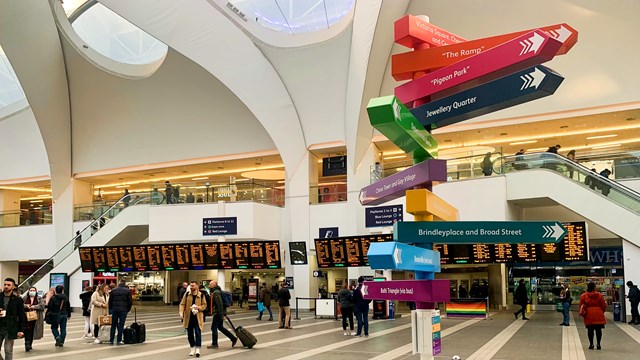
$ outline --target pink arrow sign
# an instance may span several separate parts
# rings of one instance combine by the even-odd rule
[[[362,291],[364,299],[389,300],[425,302],[449,302],[450,298],[449,280],[444,279],[440,280],[404,280],[382,281],[365,281],[362,287]]]
[[[560,41],[554,39],[541,30],[535,30],[476,55],[460,61],[395,88],[395,96],[407,105],[416,100],[432,96],[431,100],[438,99],[476,86],[551,60],[555,56],[562,45]]]

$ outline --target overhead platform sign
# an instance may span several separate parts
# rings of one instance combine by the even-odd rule
[[[370,265],[372,269],[387,269],[432,272],[440,272],[440,252],[396,242],[382,242],[380,243],[371,243],[367,254]]]
[[[566,228],[559,222],[500,221],[473,222],[469,221],[460,221],[458,222],[403,222],[394,224],[394,241],[405,243],[469,244],[487,244],[506,243],[511,244],[524,243],[533,244],[556,243],[563,239],[567,233]]]
[[[545,62],[550,60],[555,56],[562,45],[562,43],[550,37],[544,32],[539,29],[516,38],[477,55],[457,62],[450,66],[438,70],[395,88],[395,94],[398,99],[406,104],[416,100],[432,96],[439,98],[458,92],[463,91],[478,85]]]
[[[565,78],[547,67],[540,65],[504,77],[470,89],[415,108],[410,110],[426,129],[433,129],[457,123],[469,119],[524,103],[551,95],[555,92]]]

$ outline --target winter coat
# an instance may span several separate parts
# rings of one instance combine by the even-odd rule
[[[70,303],[68,297],[64,294],[57,294],[52,297],[47,306],[49,312],[54,313],[65,316],[69,319],[71,316],[71,310]]]
[[[523,306],[528,304],[529,298],[528,300],[527,292],[526,288],[524,284],[522,284],[517,287],[514,294],[514,298],[516,302],[516,304]]]
[[[266,287],[263,287],[260,292],[259,297],[259,301],[262,301],[265,307],[270,307],[271,305],[271,300],[272,294],[270,289]]]
[[[363,284],[361,282],[353,292],[353,302],[355,310],[359,310],[362,311],[368,310],[371,300],[367,299],[364,299],[362,292],[362,288]]]
[[[220,286],[217,286],[212,289],[210,289],[211,293],[211,299],[210,312],[213,316],[217,315],[221,317],[227,314],[227,311],[225,307],[222,299],[222,295]]]
[[[127,313],[131,310],[132,304],[132,295],[130,289],[121,284],[110,292],[110,296],[108,301],[109,309],[113,312],[123,312]]]
[[[338,297],[337,299],[339,303],[341,308],[352,308],[353,306],[353,296],[352,292],[348,289],[341,289],[338,293]]]
[[[6,314],[5,321],[7,328],[8,332],[7,337],[10,339],[16,339],[18,332],[25,332],[26,317],[24,311],[23,302],[21,298],[11,293],[9,302],[6,310]],[[4,292],[0,292],[0,304],[4,304]]]
[[[587,292],[582,294],[580,298],[580,307],[586,304],[586,314],[583,319],[585,326],[594,325],[602,325],[606,324],[606,320],[604,314],[605,309],[606,311],[606,303],[602,295],[596,291],[591,292]]]
[[[79,296],[82,302],[82,316],[89,316],[92,314],[90,313],[91,307],[91,300],[93,292],[91,291],[83,291]]]
[[[99,322],[99,316],[103,315],[107,315],[109,314],[108,310],[108,306],[103,308],[102,305],[108,305],[109,295],[100,295],[99,291],[95,291],[92,295],[91,300],[91,309],[90,311],[91,315],[90,320],[90,324],[95,324],[96,326]]]
[[[196,295],[195,303],[193,300],[194,295],[190,292],[183,296],[180,303],[179,307],[179,311],[183,319],[183,327],[188,328],[191,317],[191,307],[194,303],[198,308],[197,319],[200,330],[202,331],[204,327],[204,314],[203,312],[207,310],[207,306],[206,299],[200,291],[197,291]]]
[[[278,302],[280,307],[290,306],[290,302],[289,301],[291,298],[290,292],[289,292],[288,288],[280,288],[278,292]]]
[[[629,301],[632,303],[640,303],[640,291],[636,285],[634,285],[629,288],[628,297]]]
[[[44,321],[44,317],[45,303],[43,298],[37,295],[32,300],[28,295],[24,297],[24,304],[25,312],[29,310],[27,310],[28,305],[33,305],[33,308],[37,313],[38,318],[35,322],[33,339],[38,340],[43,338]]]

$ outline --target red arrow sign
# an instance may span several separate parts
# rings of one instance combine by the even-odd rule
[[[455,44],[424,49],[398,54],[392,56],[392,75],[397,81],[413,79],[414,72],[433,70],[448,66],[454,63],[490,49],[503,43],[535,30],[531,29],[502,35],[473,40]],[[578,39],[578,32],[568,25],[563,23],[539,28],[551,37],[563,43],[556,55],[562,55],[567,53],[576,43]]]
[[[443,279],[438,280],[403,280],[381,281],[365,281],[361,290],[364,298],[368,299],[385,300],[411,301],[424,302],[450,302],[449,280]]]
[[[466,41],[465,39],[451,33],[416,17],[411,15],[407,15],[395,21],[394,26],[395,42],[409,48],[415,48],[417,44],[427,43],[434,46],[440,46],[454,44]]]
[[[399,86],[395,88],[395,96],[407,105],[416,100],[434,95],[431,99],[434,100],[484,83],[550,60],[555,56],[562,43],[550,37],[540,29],[516,38],[477,55],[458,62],[450,66],[438,70],[412,81]]]

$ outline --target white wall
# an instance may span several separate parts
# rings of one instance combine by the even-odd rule
[[[625,275],[624,277],[625,285],[625,293],[628,293],[628,288],[626,285],[626,281],[632,281],[636,285],[640,284],[640,247],[629,242],[630,241],[623,240],[623,257],[624,255],[623,263]],[[630,303],[627,298],[625,310],[626,308],[627,319],[630,319],[631,310]]]
[[[50,174],[49,167],[49,163],[44,143],[31,108],[27,108],[0,120],[0,165],[0,181],[5,180],[46,176]]]
[[[616,181],[625,186],[631,189],[637,191],[635,192],[640,192],[640,179],[631,179],[629,180],[616,180]]]
[[[47,225],[35,225],[5,228],[0,228],[0,261],[14,261],[22,259],[49,259],[56,250],[56,238],[54,225],[49,224]]]
[[[441,198],[458,209],[461,221],[492,221],[511,220],[512,210],[508,205],[506,201],[506,179],[501,176],[489,177],[449,182],[435,186],[434,193]]]

